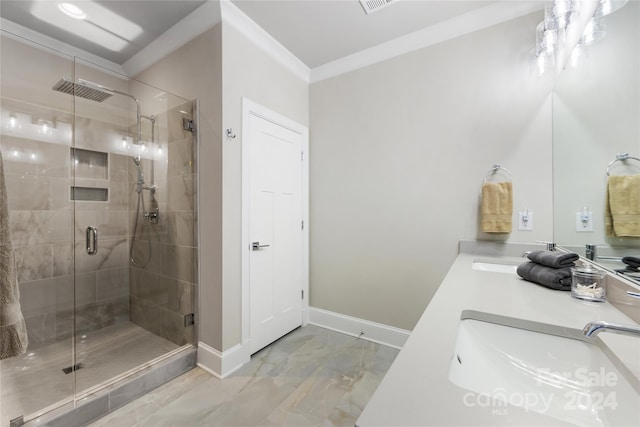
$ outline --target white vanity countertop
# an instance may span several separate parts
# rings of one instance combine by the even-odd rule
[[[456,260],[405,344],[356,423],[360,427],[383,426],[472,426],[525,425],[537,426],[550,425],[565,425],[562,420],[509,405],[497,414],[495,408],[465,403],[465,396],[469,391],[458,387],[449,380],[449,367],[453,353],[462,310],[471,310],[580,330],[590,321],[599,320],[628,324],[636,323],[610,304],[585,302],[571,297],[569,292],[555,291],[520,279],[516,274],[472,270],[473,260],[487,257],[461,253]],[[640,379],[640,338],[601,332],[599,337],[636,377]],[[505,256],[504,260],[516,260]]]

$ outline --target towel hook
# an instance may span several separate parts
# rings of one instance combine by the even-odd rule
[[[625,152],[621,152],[616,154],[616,159],[610,162],[607,167],[606,172],[607,176],[610,176],[610,168],[617,162],[623,162],[627,160],[635,160],[640,162],[640,158],[629,156],[629,154]]]
[[[512,176],[508,169],[507,169],[503,167],[498,163],[494,163],[496,164],[493,164],[491,169],[485,175],[483,183],[487,183],[487,179],[490,175],[498,173],[499,171],[503,171],[508,175],[509,181],[512,181]]]

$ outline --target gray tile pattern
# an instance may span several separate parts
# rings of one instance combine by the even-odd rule
[[[398,353],[398,350],[314,326],[309,325],[296,330],[254,355],[249,363],[226,379],[220,380],[197,368],[124,406],[92,424],[91,427],[229,426],[352,426]]]

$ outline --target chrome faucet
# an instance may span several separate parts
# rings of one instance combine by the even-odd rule
[[[609,332],[619,334],[630,335],[640,337],[640,326],[617,324],[599,320],[590,322],[583,328],[582,333],[585,337],[590,338],[595,338],[598,333],[603,332]]]
[[[596,259],[596,245],[590,244],[586,244],[585,247],[585,257],[590,260],[592,260],[592,261]]]

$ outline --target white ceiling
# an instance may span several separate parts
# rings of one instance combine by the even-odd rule
[[[358,0],[231,0],[234,4],[309,67],[314,68],[382,43],[405,35],[495,2],[496,1],[466,0],[399,0],[387,7],[367,15]]]
[[[120,51],[114,51],[107,49],[99,44],[93,43],[69,31],[72,25],[79,22],[64,15],[57,9],[57,0],[0,0],[0,17],[18,24],[36,32],[53,38],[117,64],[122,64],[148,45],[172,26],[204,3],[206,0],[140,0],[134,1],[112,0],[100,0],[92,2],[141,27],[142,33],[131,41]],[[70,26],[62,30],[51,23],[54,16],[67,20],[62,22]],[[60,0],[86,8],[88,1]],[[38,8],[42,8],[44,16],[48,19],[40,19],[38,13],[33,13]],[[118,33],[118,28],[105,28],[111,32]],[[127,38],[122,33],[118,35],[123,38]],[[91,16],[86,20],[91,22]]]
[[[78,56],[90,55],[93,62],[120,73],[132,76],[223,19],[235,25],[254,22],[268,34],[265,40],[276,40],[268,45],[284,52],[285,62],[296,63],[294,67],[304,78],[314,80],[314,74],[323,78],[366,63],[371,63],[489,26],[531,12],[531,4],[540,9],[544,3],[539,0],[396,0],[389,6],[367,15],[358,0],[93,0],[0,0],[0,16],[5,30],[48,46],[48,42],[63,43],[54,47],[65,53]],[[127,19],[142,28],[143,33],[130,40],[126,47],[118,52],[82,38],[66,27],[55,28],[48,16],[58,19],[61,14],[57,9],[58,1],[71,2],[87,8],[93,3]],[[47,7],[48,14],[38,19],[33,13],[33,7]],[[66,46],[80,51],[65,52]],[[44,35],[44,40],[34,40],[39,35]],[[64,18],[74,25],[76,20]],[[118,33],[118,26],[109,30]],[[121,38],[127,38],[122,34],[117,34]]]

